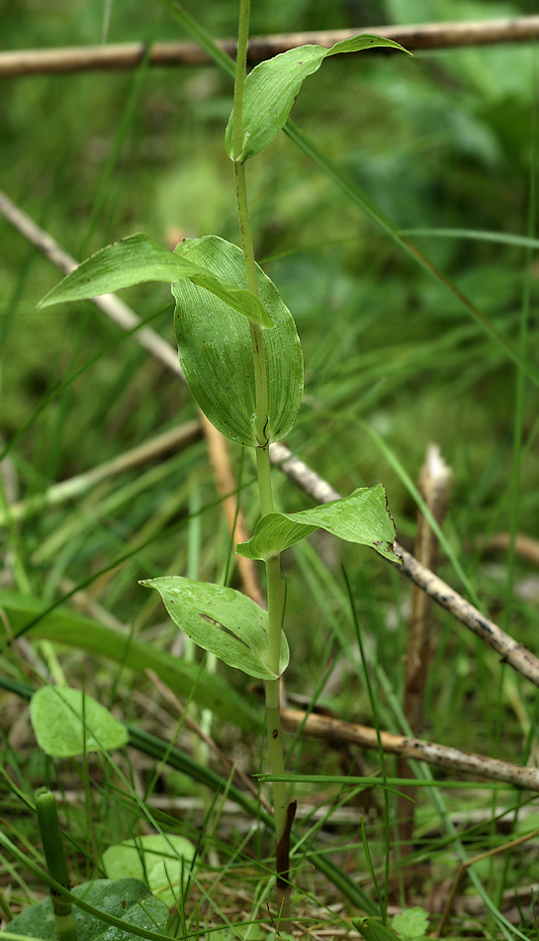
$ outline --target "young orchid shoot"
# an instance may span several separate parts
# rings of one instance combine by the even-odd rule
[[[225,134],[225,147],[233,165],[241,247],[213,235],[182,241],[172,253],[144,235],[132,235],[94,254],[45,296],[39,306],[88,298],[147,281],[169,281],[175,302],[175,327],[180,363],[195,400],[208,419],[231,442],[253,450],[257,469],[260,518],[252,538],[237,547],[238,553],[265,564],[267,611],[235,589],[173,575],[140,582],[158,591],[172,620],[201,648],[264,683],[269,768],[272,775],[286,774],[280,715],[280,680],[291,656],[284,631],[284,601],[280,565],[280,553],[320,527],[348,542],[369,546],[398,563],[393,547],[395,531],[382,486],[358,489],[342,500],[292,513],[274,512],[269,445],[291,434],[303,397],[303,352],[294,320],[275,286],[255,260],[249,213],[245,165],[273,141],[284,125],[304,80],[316,71],[327,57],[379,47],[403,48],[391,41],[363,34],[327,49],[313,44],[296,48],[265,61],[246,74],[246,60],[251,0],[240,0],[238,43],[233,109]],[[275,835],[277,902],[276,921],[281,931],[290,930],[290,840],[296,802],[290,800],[283,780],[272,782]]]

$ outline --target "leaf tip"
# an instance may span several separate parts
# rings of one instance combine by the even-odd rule
[[[48,292],[36,305],[36,311],[39,311],[46,307],[47,307],[54,303],[54,300],[49,300],[49,296],[51,292]]]

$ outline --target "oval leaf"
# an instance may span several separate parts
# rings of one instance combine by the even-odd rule
[[[129,736],[127,728],[113,717],[108,710],[91,697],[83,694],[80,690],[65,687],[45,686],[36,691],[30,703],[30,717],[39,746],[48,755],[54,757],[70,757],[82,754],[86,751],[109,750],[121,747],[127,743]]]
[[[153,281],[170,283],[184,279],[192,279],[249,320],[269,328],[274,324],[258,298],[244,288],[239,290],[223,281],[202,266],[190,262],[177,252],[172,253],[144,234],[140,233],[125,238],[98,251],[80,265],[49,292],[37,305],[37,310],[55,303],[85,299],[112,292],[141,283]]]
[[[104,868],[108,877],[113,880],[129,877],[146,882],[153,895],[161,900],[169,909],[176,904],[189,878],[196,850],[193,843],[183,837],[173,835],[149,834],[136,839],[128,840],[106,849],[103,855]]]
[[[32,624],[29,633],[34,639],[42,638],[80,648],[90,654],[108,658],[137,672],[152,668],[177,696],[194,699],[202,708],[209,708],[226,722],[233,722],[248,731],[259,731],[262,724],[260,710],[222,677],[210,673],[196,664],[190,664],[149,643],[120,633],[62,606],[50,609],[50,605],[40,599],[0,590],[0,605],[7,619],[5,624],[0,618],[0,643],[6,638],[6,623],[15,636]]]
[[[275,680],[278,676],[267,667],[268,645],[268,624],[267,613],[248,597],[237,591],[208,583],[200,582],[177,576],[169,576],[140,582],[144,586],[157,589],[172,620],[199,646],[211,652],[228,665],[239,669],[252,677],[267,680]],[[285,635],[281,634],[280,674],[285,671],[289,661],[289,650]]]
[[[149,889],[142,881],[127,878],[112,882],[108,880],[97,880],[77,886],[70,891],[74,902],[79,897],[106,916],[112,916],[126,923],[125,929],[115,926],[93,914],[73,906],[78,941],[133,941],[134,935],[129,929],[130,925],[142,928],[151,926],[151,930],[164,932],[169,912],[165,904],[151,895]],[[8,923],[10,932],[44,941],[58,941],[58,933],[51,900],[50,895],[42,901],[25,909]]]
[[[255,422],[255,388],[252,346],[249,324],[213,294],[189,281],[172,284],[172,292],[176,300],[175,325],[180,361],[191,391],[199,406],[209,419],[226,437],[244,446],[256,447]],[[275,286],[257,265],[257,281],[260,300],[275,324],[274,329],[263,332],[268,388],[268,440],[275,441],[285,437],[294,425],[303,395],[303,358],[300,342],[292,315],[281,299]],[[184,257],[194,264],[208,268],[219,278],[243,290],[246,284],[243,254],[237,246],[214,236],[208,236],[197,240],[186,240],[177,247]]]
[[[251,539],[238,545],[236,551],[247,558],[268,560],[307,536],[318,528],[322,528],[344,540],[359,544],[371,546],[383,556],[395,562],[400,561],[393,549],[395,534],[394,523],[388,508],[386,494],[382,484],[372,488],[359,488],[347,497],[292,514],[276,513],[267,514],[259,522]]]
[[[285,124],[304,79],[318,70],[325,58],[340,53],[356,52],[377,47],[389,47],[408,52],[394,41],[367,34],[360,35],[336,44],[329,49],[316,45],[304,45],[291,49],[257,65],[246,77],[244,92],[242,129],[243,133],[241,154],[234,154],[233,137],[234,110],[230,116],[225,135],[225,145],[229,157],[241,163],[255,156],[271,143]]]

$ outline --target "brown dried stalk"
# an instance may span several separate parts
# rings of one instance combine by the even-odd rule
[[[247,57],[249,63],[254,64],[288,50],[307,43],[314,43],[328,48],[336,43],[366,32],[394,40],[412,51],[454,48],[491,44],[526,42],[539,36],[539,16],[525,16],[511,18],[470,22],[425,24],[401,26],[375,26],[364,28],[251,37]],[[146,56],[148,48],[146,43],[123,43],[106,45],[38,50],[19,50],[0,53],[0,78],[38,74],[69,73],[92,70],[117,70],[137,68]],[[213,63],[210,57],[196,42],[167,42],[153,44],[148,59],[151,66],[199,66]],[[216,42],[227,54],[236,58],[236,39],[224,39]]]
[[[405,672],[404,713],[415,736],[420,735],[423,724],[423,697],[432,648],[433,628],[431,615],[433,599],[414,584],[412,588],[412,609],[408,627]],[[451,472],[441,457],[439,448],[432,444],[428,446],[426,460],[419,474],[419,489],[425,504],[436,521],[440,526],[446,514],[451,482]],[[419,510],[414,548],[414,557],[430,570],[435,569],[438,540],[424,514]],[[399,838],[403,855],[413,851],[412,843],[414,824],[414,803],[407,798],[412,797],[412,789],[403,787],[396,802],[399,822]],[[411,772],[408,763],[401,755],[397,764],[397,778],[407,778]]]
[[[539,565],[539,541],[518,533],[515,538],[515,553],[535,565]],[[511,533],[500,532],[492,535],[485,542],[480,544],[482,551],[486,551],[496,549],[508,550],[511,542]]]
[[[248,540],[250,536],[246,526],[243,514],[238,505],[237,482],[233,471],[225,438],[211,423],[202,412],[199,412],[203,430],[205,435],[208,449],[209,458],[213,468],[218,492],[222,499],[221,505],[225,516],[230,533],[233,534],[234,545]],[[244,593],[261,605],[264,599],[260,586],[255,561],[236,554],[235,559],[237,563]]]

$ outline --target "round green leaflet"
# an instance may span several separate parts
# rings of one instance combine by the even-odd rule
[[[202,410],[213,424],[228,438],[244,446],[256,447],[255,424],[255,390],[251,336],[248,320],[214,295],[189,280],[172,284],[172,293],[176,300],[175,325],[180,362],[194,397]],[[257,281],[260,300],[276,326],[263,330],[268,387],[268,422],[266,430],[269,441],[279,440],[287,435],[295,423],[303,392],[303,358],[300,342],[292,315],[281,299],[275,286],[257,265]],[[175,249],[190,261],[205,268],[235,287],[245,290],[246,282],[243,254],[237,246],[214,236],[183,242]]]
[[[127,743],[129,736],[126,727],[114,718],[109,711],[94,699],[79,690],[67,687],[45,686],[37,690],[32,698],[30,706],[30,717],[38,743],[45,753],[54,757],[69,757],[82,754],[86,751],[111,750],[121,747]]]

